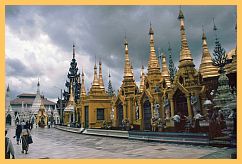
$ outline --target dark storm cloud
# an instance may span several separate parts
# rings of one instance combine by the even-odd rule
[[[125,31],[129,42],[130,58],[136,61],[133,63],[134,67],[140,67],[142,61],[146,65],[149,54],[149,38],[148,33],[150,20],[155,31],[155,41],[156,49],[160,47],[167,51],[168,42],[171,42],[174,54],[175,60],[179,59],[180,36],[179,35],[179,21],[177,20],[178,10],[178,6],[69,6],[65,7],[61,6],[54,7],[50,6],[39,7],[37,6],[19,7],[7,6],[7,24],[20,34],[27,35],[32,38],[35,30],[37,33],[39,28],[50,36],[54,44],[68,52],[71,50],[71,45],[74,41],[82,52],[83,51],[94,57],[106,59],[102,61],[111,68],[116,67],[122,68],[123,64],[118,64],[123,61],[123,40]],[[233,33],[235,21],[235,6],[182,6],[184,12],[186,29],[190,48],[194,57],[199,59],[201,52],[201,42],[202,24],[207,34],[209,46],[213,48],[214,35],[212,29],[213,25],[212,20],[213,17],[218,27],[222,44],[226,48],[231,49],[235,41]],[[108,58],[111,54],[117,56],[119,60]]]
[[[6,11],[6,24],[18,37],[24,40],[32,40],[42,32],[48,35],[53,43],[62,50],[69,53],[71,58],[73,41],[76,45],[77,55],[82,55],[84,53],[90,56],[93,63],[96,55],[97,60],[101,59],[104,65],[110,68],[114,72],[113,81],[114,88],[118,90],[123,75],[124,53],[123,41],[125,33],[127,37],[129,45],[129,53],[134,69],[140,69],[142,63],[147,66],[149,55],[149,36],[148,34],[150,21],[155,33],[155,47],[157,51],[160,46],[167,54],[168,42],[170,42],[173,52],[174,63],[178,63],[180,47],[180,33],[179,22],[177,19],[179,8],[178,6],[7,6]],[[207,36],[207,40],[211,55],[214,45],[213,17],[219,30],[219,37],[223,47],[228,51],[235,47],[235,30],[234,32],[236,6],[182,6],[185,18],[185,25],[188,42],[197,68],[201,60],[202,42],[202,25],[203,25]],[[83,65],[82,61],[78,61],[79,68]],[[139,76],[136,76],[136,81],[139,81]],[[62,70],[64,74],[69,70]],[[18,73],[23,75],[26,73]]]
[[[40,70],[39,71],[31,69],[32,68],[26,65],[21,61],[18,59],[16,59],[6,58],[6,74],[7,76],[20,77],[35,77],[42,74]]]

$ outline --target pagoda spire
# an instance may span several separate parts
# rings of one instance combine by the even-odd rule
[[[126,35],[125,37],[124,43],[125,49],[125,58],[124,73],[124,78],[127,77],[133,77],[132,70],[131,69],[131,65],[129,57],[128,48],[128,42],[126,38]]]
[[[145,83],[144,84],[145,77],[144,68],[143,64],[141,68],[140,79],[140,92],[143,92],[144,91]]]
[[[186,36],[185,30],[184,17],[183,13],[181,9],[181,7],[180,7],[178,19],[180,20],[180,29],[181,41],[181,45],[180,56],[179,65],[178,67],[180,68],[186,66],[196,67],[195,66],[193,62],[193,59],[189,48]]]
[[[172,59],[172,49],[170,45],[170,42],[168,42],[169,48],[168,46],[169,58],[169,67],[170,79],[171,83],[173,83],[175,75],[177,71],[175,65],[174,67],[174,63]]]
[[[212,64],[213,62],[212,63],[212,58],[209,52],[209,49],[208,48],[206,39],[207,39],[204,31],[204,27],[203,29],[202,40],[202,50],[203,48],[202,54],[201,65],[200,63],[199,71],[201,74],[203,78],[213,77],[214,76],[218,76],[218,68]]]
[[[101,89],[104,90],[105,90],[104,84],[102,76],[102,63],[103,62],[99,61],[99,84]]]
[[[85,86],[84,81],[84,73],[82,68],[82,75],[81,73],[82,78],[81,89],[81,96],[85,96],[86,94]]]
[[[150,25],[149,33],[150,37],[150,55],[148,65],[148,74],[151,70],[151,72],[155,71],[160,72],[160,67],[158,59],[155,52],[154,41],[154,33],[151,22]]]
[[[169,88],[171,84],[170,78],[170,75],[167,67],[166,58],[164,51],[162,51],[162,56],[161,54],[162,58],[162,74],[161,72],[163,79],[165,79],[166,84]]]
[[[92,86],[99,86],[99,81],[97,75],[97,71],[96,60],[95,58],[94,72],[94,77],[93,81]]]
[[[37,90],[37,94],[41,95],[40,94],[40,84],[39,79],[38,77]]]
[[[111,80],[110,69],[109,71],[109,77],[108,75],[109,79],[108,86],[108,91],[107,92],[109,96],[113,96],[114,95],[114,91],[112,87]]]
[[[75,59],[75,44],[73,42],[73,59]]]

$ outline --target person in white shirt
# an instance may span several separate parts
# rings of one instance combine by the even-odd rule
[[[5,129],[5,159],[10,159],[10,155],[12,155],[12,159],[16,159],[15,158],[14,148],[10,139],[6,136],[7,134],[7,130]]]

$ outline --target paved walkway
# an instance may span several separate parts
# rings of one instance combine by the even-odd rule
[[[56,159],[73,158],[77,159],[88,158],[117,158],[121,159],[124,158],[130,158],[151,159],[156,158],[160,159],[165,158],[181,159],[202,158],[230,158],[230,154],[235,151],[235,149],[221,148],[206,146],[183,145],[162,143],[123,139],[104,137],[86,135],[67,132],[55,129],[55,128],[39,128],[31,130],[32,136],[34,143],[30,145],[28,154],[21,154],[21,145],[17,145],[15,140],[13,138],[15,130],[14,128],[10,128],[8,134],[12,141],[15,149],[15,154],[16,158],[33,158],[37,159],[42,158],[52,158]]]

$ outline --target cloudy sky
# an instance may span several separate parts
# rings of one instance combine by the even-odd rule
[[[178,6],[6,6],[6,13],[5,37],[6,45],[5,53],[6,67],[6,85],[9,84],[11,90],[12,98],[21,93],[36,93],[36,87],[39,76],[40,79],[41,91],[48,99],[55,100],[60,94],[60,88],[65,89],[64,85],[72,57],[72,44],[75,43],[76,47],[76,57],[79,70],[84,69],[86,88],[88,90],[93,79],[93,68],[96,56],[97,60],[101,59],[103,64],[103,76],[106,89],[108,81],[108,71],[110,68],[112,84],[115,90],[119,89],[123,77],[124,51],[123,40],[126,33],[129,45],[129,55],[134,68],[136,82],[139,82],[139,77],[141,65],[147,66],[149,55],[149,25],[151,21],[155,34],[155,50],[162,49],[167,53],[168,45],[169,41],[171,44],[175,65],[178,65],[180,45],[179,21],[177,19],[179,8]],[[236,6],[182,6],[185,18],[185,25],[188,42],[190,47],[196,68],[198,68],[201,60],[202,42],[201,37],[203,24],[207,37],[207,41],[211,53],[213,49],[215,34],[213,31],[213,17],[219,30],[218,33],[220,41],[227,52],[235,47],[235,24]]]

